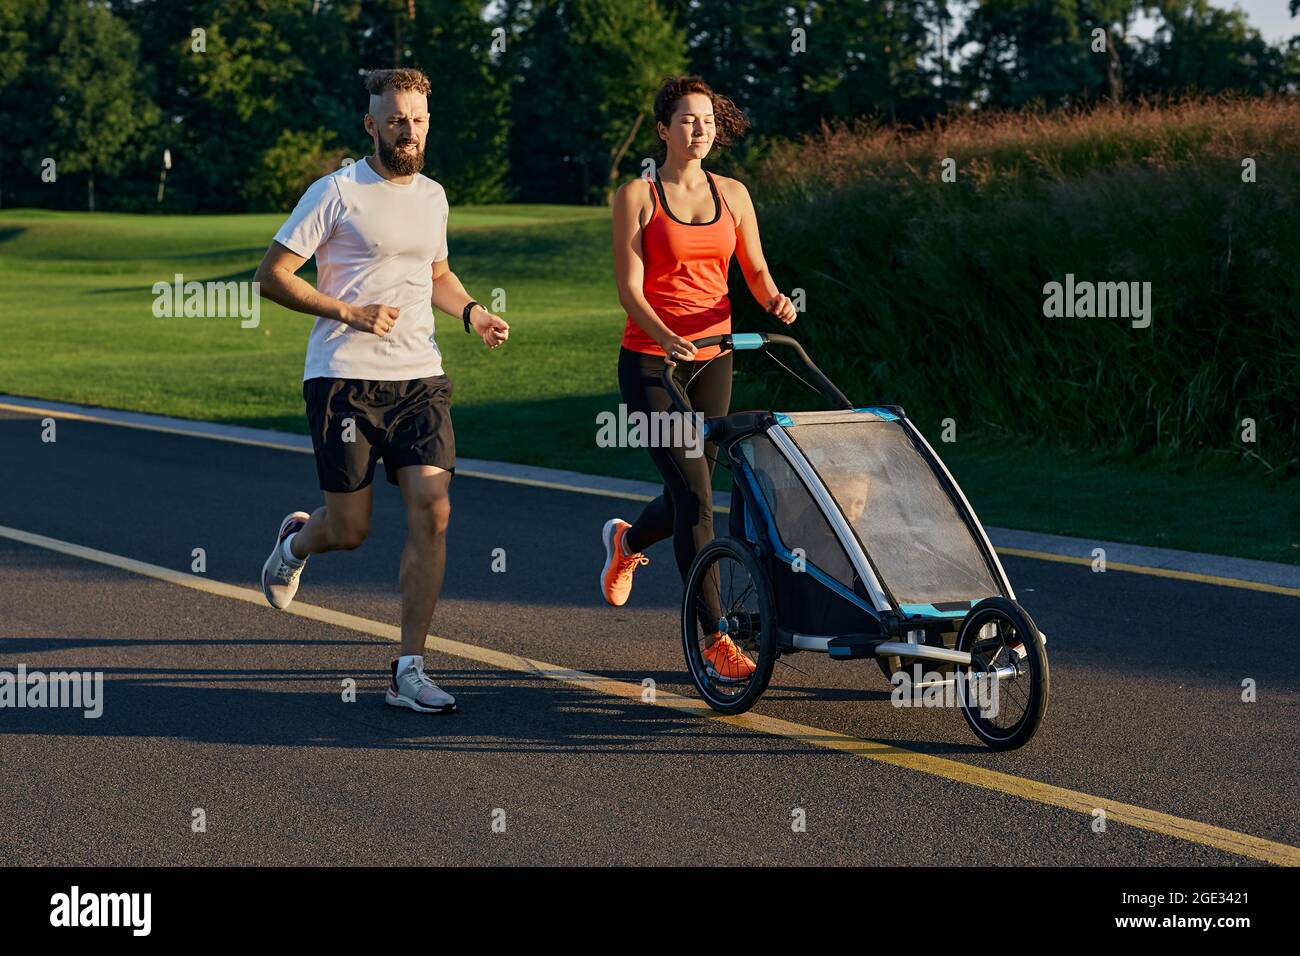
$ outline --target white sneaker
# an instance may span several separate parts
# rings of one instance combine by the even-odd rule
[[[391,677],[385,700],[388,705],[407,707],[420,713],[450,713],[456,710],[455,698],[438,687],[424,672],[422,666],[413,662],[399,675],[397,671],[397,661],[393,661],[391,667]]]
[[[283,520],[276,538],[275,548],[264,565],[262,572],[262,583],[264,594],[273,608],[284,609],[292,602],[298,589],[300,576],[307,560],[295,567],[289,564],[284,558],[282,549],[285,538],[303,528],[311,516],[306,513],[299,511],[290,514]]]

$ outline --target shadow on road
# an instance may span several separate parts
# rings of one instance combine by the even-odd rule
[[[460,713],[443,716],[423,715],[386,705],[381,698],[387,675],[381,670],[127,668],[96,668],[103,676],[101,717],[89,718],[73,708],[4,708],[0,735],[46,735],[54,737],[151,737],[223,745],[458,751],[480,753],[572,753],[627,750],[641,754],[696,755],[702,747],[726,753],[764,754],[807,753],[805,745],[734,727],[722,735],[717,725],[686,714],[586,692],[550,681],[488,670],[458,670],[445,679],[458,698]],[[28,662],[29,671],[72,671],[93,669],[68,662],[42,666]],[[343,681],[356,680],[356,701],[343,700]]]

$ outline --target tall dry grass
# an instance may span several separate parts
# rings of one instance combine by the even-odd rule
[[[827,129],[814,139],[775,147],[747,173],[757,202],[768,261],[782,287],[805,289],[807,309],[795,332],[827,372],[857,401],[897,401],[931,427],[950,417],[962,428],[1049,438],[1060,445],[1133,451],[1211,449],[1293,473],[1300,468],[1300,101],[1278,99],[1202,101],[1045,115],[1033,112],[957,119],[919,132],[868,126]],[[1063,280],[1068,272],[1078,280],[1151,282],[1154,307],[1151,328],[1135,329],[1123,318],[1048,318],[1043,315],[1044,283]],[[774,327],[737,297],[737,325],[742,328]],[[778,401],[800,401],[774,366],[764,387],[777,389]],[[957,182],[940,178],[944,158],[956,160]],[[1243,183],[1243,160],[1255,160],[1257,182]],[[1242,442],[1243,419],[1254,420],[1257,442]]]

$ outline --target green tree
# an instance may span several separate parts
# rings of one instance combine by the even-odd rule
[[[44,4],[28,3],[26,11],[13,3],[0,4],[0,126],[5,132],[0,154],[6,172],[0,183],[0,205],[12,204],[30,188],[30,172],[38,161],[33,152],[35,117],[29,104],[36,102],[34,84],[29,81],[29,56],[33,43],[30,31],[33,24],[32,7],[39,8],[41,23],[45,18]]]
[[[1081,4],[1081,16],[1087,36],[1092,37],[1096,29],[1106,30],[1106,80],[1108,96],[1112,102],[1119,102],[1125,96],[1126,80],[1133,73],[1134,46],[1128,34],[1129,27],[1147,0],[1085,0]]]
[[[1138,92],[1149,94],[1204,93],[1211,94],[1234,92],[1256,95],[1293,90],[1300,79],[1300,49],[1269,44],[1249,23],[1241,9],[1226,10],[1211,6],[1207,0],[1165,0],[1159,5],[1162,21],[1152,42],[1144,52],[1138,76]]]
[[[954,20],[945,0],[884,0],[874,3],[811,0],[793,5],[780,0],[756,0],[734,5],[697,0],[687,0],[672,8],[686,29],[692,72],[700,73],[717,89],[734,98],[753,120],[758,136],[791,136],[816,130],[823,121],[873,115],[910,122],[932,117],[944,104]]]
[[[335,145],[335,136],[324,128],[311,131],[284,130],[273,146],[263,152],[242,186],[252,209],[279,211],[292,208],[311,183],[322,176],[339,169],[348,157],[345,150]]]
[[[300,3],[295,0],[228,0],[205,9],[196,4],[195,15],[206,14],[203,19],[173,21],[175,34],[167,38],[170,55],[176,59],[170,103],[177,121],[169,131],[177,142],[170,144],[176,161],[176,189],[186,200],[232,212],[253,205],[265,208],[270,200],[250,193],[246,186],[267,150],[276,149],[285,131],[305,132],[322,127],[337,133],[350,155],[359,155],[366,141],[360,120],[365,98],[351,53],[349,32],[358,14],[355,4]],[[343,84],[351,85],[351,111]],[[314,162],[312,155],[303,156],[304,168]]]
[[[623,162],[636,142],[657,142],[649,119],[654,93],[664,76],[681,72],[686,65],[685,34],[650,0],[545,0],[536,3],[506,5],[501,20],[510,32],[503,64],[512,77],[512,172],[521,194],[538,200],[595,202],[606,200]]]
[[[1208,0],[980,0],[968,17],[961,41],[975,46],[963,69],[967,94],[981,104],[1015,107],[1037,101],[1051,107],[1077,101],[1165,96],[1191,92],[1214,93],[1233,91],[1255,94],[1286,91],[1297,83],[1296,52],[1270,45],[1248,23],[1243,12],[1211,6]],[[1161,21],[1153,40],[1142,44],[1129,37],[1129,28],[1139,11],[1158,12]],[[1105,30],[1105,53],[1093,49],[1096,30]]]
[[[490,25],[483,21],[481,0],[138,0],[129,9],[141,33],[151,38],[148,54],[157,67],[159,102],[172,121],[164,130],[177,164],[169,183],[169,203],[196,208],[284,208],[284,189],[271,183],[268,172],[278,169],[293,182],[319,167],[321,155],[338,152],[357,158],[371,150],[362,120],[367,104],[363,71],[402,65],[424,68],[434,85],[426,172],[446,186],[454,202],[490,202],[505,198],[507,116],[504,95],[506,82],[489,58]],[[292,153],[295,143],[306,150],[294,166]]]
[[[85,174],[87,207],[92,211],[96,208],[95,175],[110,176],[122,170],[138,155],[145,132],[157,121],[158,111],[147,95],[138,55],[138,42],[129,28],[105,3],[56,0],[52,3],[34,2],[7,8],[0,18],[0,32],[7,40],[0,58],[0,122],[19,157],[20,168],[32,170],[33,178],[44,159],[54,159],[57,176]]]
[[[508,148],[510,83],[508,75],[492,52],[494,24],[484,19],[481,0],[419,0],[414,4],[415,20],[408,22],[400,63],[422,67],[430,77],[433,91],[429,98],[430,116],[426,172],[446,186],[452,203],[491,203],[508,199]],[[410,12],[410,0],[400,0],[404,10]]]
[[[17,3],[8,2],[0,5],[0,90],[7,91],[11,84],[15,83],[27,67],[27,56],[31,40],[28,30],[31,20]],[[29,9],[39,5],[29,3],[25,5]],[[44,4],[38,6],[43,9]]]
[[[350,30],[351,57],[359,70],[405,67],[422,68],[429,76],[434,90],[429,99],[430,121],[425,172],[447,188],[452,203],[496,202],[508,198],[508,83],[492,54],[492,25],[484,18],[484,0],[366,0]],[[359,123],[365,107],[365,96],[357,100],[352,92],[350,122]],[[359,89],[353,72],[350,89]]]
[[[1128,58],[1120,53],[1121,34],[1112,29],[1117,18],[1126,23],[1135,4],[1130,0],[1114,3],[1082,3],[1077,0],[981,0],[968,16],[959,43],[974,46],[962,70],[966,94],[977,103],[999,107],[1017,107],[1037,101],[1050,108],[1079,100],[1092,100],[1121,89],[1116,64]],[[1107,53],[1094,53],[1092,31],[1099,27],[1107,31]]]

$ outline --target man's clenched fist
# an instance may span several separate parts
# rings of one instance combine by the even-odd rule
[[[481,337],[486,345],[491,349],[497,348],[508,339],[509,327],[507,323],[497,315],[491,313],[480,306],[471,311],[470,321],[474,329]]]
[[[343,320],[349,326],[363,332],[369,332],[382,337],[392,329],[399,316],[400,308],[379,304],[373,304],[362,307],[348,307]]]

